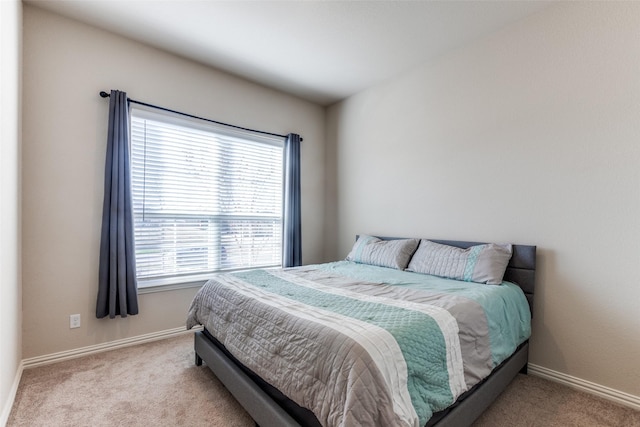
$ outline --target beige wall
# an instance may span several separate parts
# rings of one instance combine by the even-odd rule
[[[20,92],[22,8],[20,1],[0,1],[0,196],[0,376],[0,425],[4,424],[10,411],[22,354],[21,333],[21,320],[22,306],[21,302],[20,265]]]
[[[108,102],[98,96],[100,90],[121,89],[134,99],[238,125],[279,133],[297,132],[303,136],[302,161],[303,256],[305,263],[322,261],[324,177],[324,109],[313,104],[249,82],[129,40],[30,6],[25,6],[24,14],[23,239],[23,284],[24,300],[23,357],[27,358],[183,326],[187,309],[195,289],[139,295],[140,314],[122,319],[95,319],[95,309]],[[81,313],[82,328],[69,330],[69,314]]]
[[[335,195],[338,204],[325,210],[328,234],[327,257],[345,257],[357,233],[524,243],[539,246],[539,269],[533,327],[531,363],[640,397],[640,315],[640,286],[638,272],[640,260],[640,3],[571,2],[555,5],[527,19],[331,107],[327,114],[327,171],[327,195]]]

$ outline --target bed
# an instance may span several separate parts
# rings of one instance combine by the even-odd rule
[[[518,373],[526,371],[535,278],[536,247],[524,245],[508,245],[508,258],[501,247],[473,242],[359,236],[346,261],[290,269],[262,270],[221,275],[209,281],[197,294],[189,311],[187,326],[204,325],[204,330],[195,333],[196,365],[206,364],[260,426],[374,425],[457,426],[470,425],[497,397]],[[496,323],[503,316],[504,305],[514,312],[504,325]],[[504,263],[502,272],[492,270],[496,254]],[[440,255],[451,262],[431,262],[435,254]],[[479,310],[485,320],[479,321],[471,315]],[[318,331],[324,328],[334,335],[324,336]],[[356,318],[352,324],[346,324],[345,316]],[[507,342],[497,342],[503,335],[510,336]],[[469,268],[470,259],[476,264],[472,272]],[[326,293],[337,299],[325,300]],[[419,329],[410,331],[405,323]],[[420,347],[428,340],[430,347]],[[459,334],[455,340],[449,334]]]

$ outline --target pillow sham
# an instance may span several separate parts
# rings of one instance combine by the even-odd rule
[[[417,248],[419,243],[419,239],[384,240],[368,235],[360,235],[346,259],[353,262],[404,270],[407,266],[411,257]]]
[[[503,279],[506,268],[512,255],[512,245],[491,243],[472,246],[466,249],[440,244],[422,239],[408,266],[407,271],[433,275],[463,281],[497,285],[501,284]]]

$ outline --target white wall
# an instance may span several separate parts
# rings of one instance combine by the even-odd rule
[[[324,109],[316,105],[246,81],[95,28],[31,6],[25,6],[24,12],[23,255],[24,331],[23,357],[27,358],[184,326],[188,306],[196,290],[191,289],[139,295],[140,314],[122,319],[95,319],[95,311],[108,103],[97,94],[102,90],[121,89],[134,99],[237,125],[284,134],[295,131],[303,136],[302,157],[303,262],[309,263],[322,261],[324,178]],[[69,330],[69,314],[81,313],[82,325],[80,329]]]
[[[4,425],[8,417],[16,388],[21,358],[21,315],[22,311],[20,273],[20,93],[22,6],[20,1],[0,1],[0,196],[0,341],[2,350],[0,352],[0,425]]]
[[[640,280],[637,275],[640,260],[640,3],[588,2],[559,3],[516,24],[331,107],[327,114],[327,195],[338,202],[325,210],[328,235],[327,257],[345,257],[357,233],[535,244],[539,247],[539,267],[533,325],[531,363],[640,397],[640,315]]]

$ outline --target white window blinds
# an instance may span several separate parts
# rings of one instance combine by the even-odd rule
[[[137,274],[140,286],[145,287],[145,280],[179,276],[193,276],[219,271],[263,267],[280,266],[282,258],[283,139],[182,117],[169,113],[149,111],[133,107],[131,115],[132,171]]]

